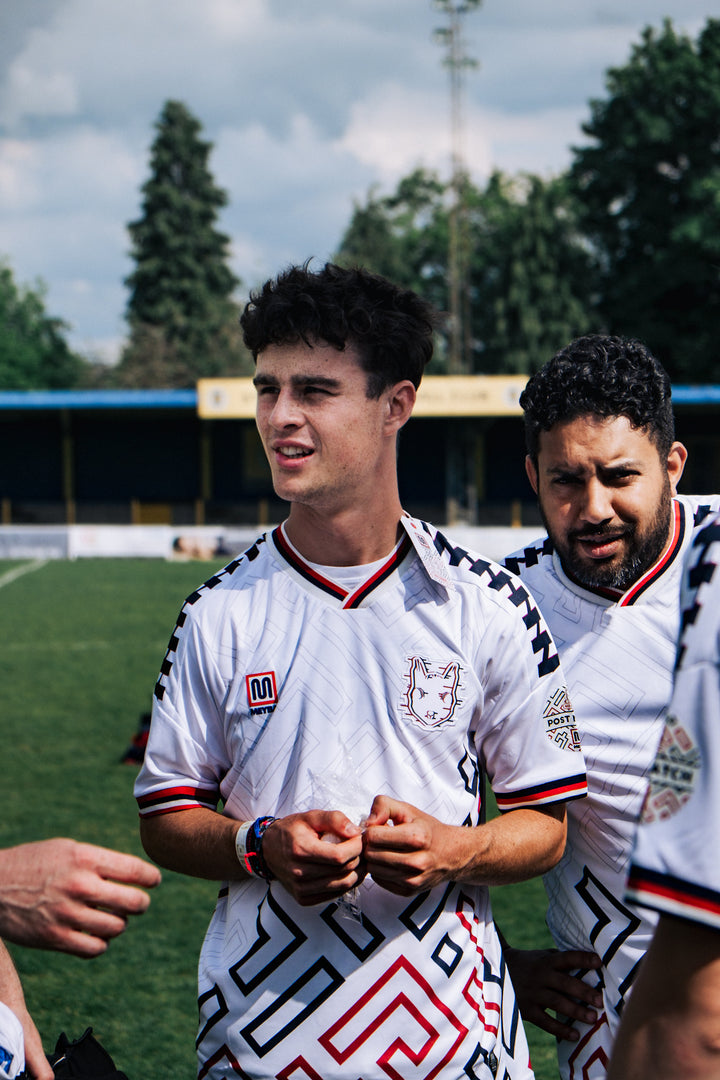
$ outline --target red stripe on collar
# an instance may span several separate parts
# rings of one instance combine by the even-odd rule
[[[351,594],[343,587],[321,574],[307,563],[290,545],[280,524],[272,533],[272,538],[280,554],[296,571],[308,581],[341,602],[344,608],[355,608],[395,570],[406,556],[411,547],[410,539],[404,534],[386,561],[364,582]]]
[[[629,606],[663,573],[674,560],[681,547],[685,532],[685,516],[682,506],[678,500],[673,500],[672,531],[668,545],[656,563],[629,588],[618,601],[618,606]]]
[[[343,606],[347,608],[353,608],[359,606],[363,599],[388,577],[403,560],[412,546],[409,537],[404,535],[384,565],[380,568],[346,600]]]
[[[299,573],[307,580],[339,600],[345,600],[348,594],[345,589],[326,578],[304,562],[290,546],[285,537],[280,524],[271,534],[276,547],[285,560]]]

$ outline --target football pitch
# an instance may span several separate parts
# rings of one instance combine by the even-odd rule
[[[41,563],[0,561],[0,714],[2,718],[3,801],[0,846],[61,835],[142,855],[132,788],[137,769],[120,761],[137,727],[139,716],[151,707],[152,690],[181,602],[221,563],[179,563],[133,559],[92,559]],[[27,1004],[49,1051],[62,1030],[75,1039],[89,1026],[131,1080],[194,1080],[195,1060],[197,958],[218,886],[165,871],[147,914],[131,921],[128,931],[101,957],[88,961],[59,954],[10,946],[23,982]],[[507,938],[517,946],[540,947],[550,942],[544,927],[544,893],[538,881],[493,890],[494,913]],[[554,1040],[531,1026],[527,1028],[537,1080],[556,1079]]]

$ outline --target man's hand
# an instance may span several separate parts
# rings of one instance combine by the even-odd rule
[[[370,814],[367,819],[364,837],[364,854],[366,869],[376,883],[391,892],[403,896],[414,895],[452,877],[451,855],[453,848],[452,837],[457,831],[411,805],[385,796],[377,796],[373,802]]]
[[[544,872],[556,863],[562,854],[566,833],[564,803],[534,808],[519,808],[477,826],[449,825],[407,803],[382,795],[376,795],[367,819],[363,845],[366,869],[377,884],[400,896],[410,896],[447,881],[494,885],[516,882]]]
[[[57,838],[0,850],[0,936],[22,945],[56,950],[84,957],[97,956],[107,949],[108,941],[122,933],[130,915],[143,913],[151,900],[143,890],[159,884],[160,874],[156,867],[134,856],[97,846],[66,839]]]
[[[366,870],[361,865],[362,843],[362,830],[339,811],[324,811],[314,810],[277,819],[266,830],[263,839],[263,855],[266,863],[278,879],[299,904],[306,906],[329,902],[340,897],[364,878]]]
[[[584,951],[530,950],[513,949],[504,944],[504,951],[522,1018],[558,1038],[576,1042],[580,1035],[572,1025],[550,1015],[546,1010],[551,1009],[567,1019],[592,1024],[597,1018],[596,1010],[602,1008],[603,1000],[601,991],[589,985],[571,972],[583,969],[599,969],[602,963],[596,954]]]

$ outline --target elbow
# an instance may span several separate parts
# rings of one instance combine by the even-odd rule
[[[152,861],[161,866],[166,865],[163,861],[162,854],[163,848],[154,819],[150,818],[140,818],[140,824],[139,829],[141,842],[144,850],[147,855]]]
[[[554,849],[550,853],[549,851],[546,862],[541,871],[542,875],[543,874],[553,869],[560,861],[564,852],[564,844],[559,848]]]
[[[548,842],[546,852],[546,864],[543,868],[542,873],[551,870],[561,859],[565,851],[567,836],[567,824],[564,815],[561,820],[551,818],[553,827],[549,830]]]

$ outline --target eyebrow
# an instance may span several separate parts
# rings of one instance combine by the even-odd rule
[[[636,471],[641,469],[641,465],[636,461],[628,458],[611,464],[601,464],[596,467],[598,471],[604,473],[611,473],[629,471]],[[587,470],[582,466],[577,466],[561,464],[557,464],[546,469],[547,475],[563,475],[580,476],[584,475]]]
[[[301,389],[310,385],[325,387],[329,389],[336,388],[340,386],[339,380],[328,376],[319,375],[315,376],[307,375],[293,375],[290,380],[291,386],[296,389]],[[253,383],[256,388],[264,386],[276,387],[280,385],[280,381],[277,377],[267,374],[256,374],[253,379]]]

